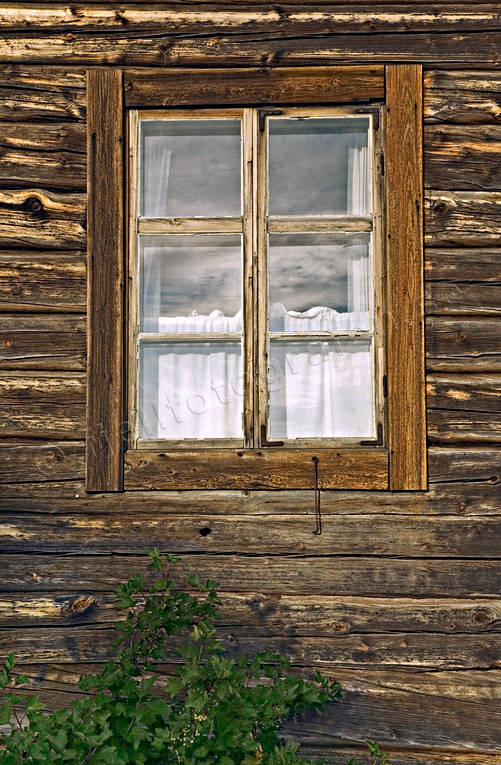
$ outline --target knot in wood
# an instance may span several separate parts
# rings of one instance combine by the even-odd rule
[[[445,201],[441,200],[434,203],[432,208],[434,212],[438,215],[443,215],[448,212],[449,208],[449,207]]]
[[[76,616],[81,615],[87,612],[95,606],[97,602],[95,596],[85,595],[79,595],[64,604],[60,612],[65,615]]]
[[[487,609],[480,609],[475,615],[474,619],[476,623],[482,625],[486,625],[494,620],[494,614]]]
[[[44,209],[43,204],[40,199],[34,196],[30,196],[23,202],[22,208],[24,211],[39,215],[43,213]]]

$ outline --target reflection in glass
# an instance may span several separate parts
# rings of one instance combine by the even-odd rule
[[[327,341],[270,341],[269,382],[269,430],[271,439],[320,438],[350,437],[359,438],[372,438],[374,434],[374,404],[371,344],[369,340],[350,341],[336,339]]]
[[[214,438],[242,438],[243,378],[240,342],[215,342],[145,344],[141,346],[138,405],[139,437],[172,440],[191,438],[201,439]]]
[[[237,235],[175,235],[142,236],[140,240],[141,270],[141,331],[178,333],[241,332],[242,277],[242,258],[241,237]]]
[[[141,122],[141,215],[149,217],[236,216],[241,215],[241,154],[240,119],[191,119],[187,120],[151,120]]]
[[[365,330],[370,328],[370,301],[369,297],[368,248],[369,239],[368,235],[332,234],[276,234],[269,237],[269,321],[270,331],[305,333],[357,329]]]
[[[367,152],[369,119],[365,118],[338,117],[334,118],[306,118],[269,119],[269,173],[270,177],[269,214],[276,215],[340,214],[345,213],[362,214],[370,212],[367,165]]]

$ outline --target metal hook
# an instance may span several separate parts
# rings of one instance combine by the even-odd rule
[[[318,485],[318,468],[319,458],[313,455],[312,460],[314,464],[315,502],[316,530],[312,533],[315,535],[322,535],[322,522],[320,504],[320,491]]]

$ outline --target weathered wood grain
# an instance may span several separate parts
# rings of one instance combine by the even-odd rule
[[[429,454],[430,483],[465,482],[472,482],[477,483],[485,481],[495,484],[501,482],[501,449],[496,447],[475,447],[430,447]]]
[[[84,470],[85,447],[84,442],[74,443],[69,442],[39,443],[21,443],[5,441],[0,444],[0,482],[37,482],[83,480]],[[55,487],[52,485],[51,496],[55,494]],[[81,492],[84,489],[82,481]],[[0,486],[0,495],[3,490]],[[24,490],[29,494],[29,489]]]
[[[0,410],[0,438],[13,437],[30,437],[46,439],[54,438],[82,439],[85,435],[86,412],[84,403],[70,406],[66,404],[45,403],[41,404],[19,402],[14,406],[2,406]]]
[[[429,191],[425,199],[425,244],[433,246],[451,247],[460,246],[470,247],[475,246],[481,247],[501,245],[501,192],[437,191]]]
[[[394,632],[377,634],[349,635],[333,634],[329,637],[269,637],[253,636],[251,626],[247,634],[236,635],[225,633],[221,635],[222,645],[231,656],[241,651],[250,657],[261,651],[269,650],[287,654],[295,665],[306,667],[345,667],[364,666],[373,668],[402,666],[419,669],[489,669],[500,665],[501,633],[493,633],[450,635],[451,634]],[[41,627],[16,630],[0,630],[0,649],[3,655],[13,652],[20,662],[35,662],[107,661],[114,656],[113,644],[116,639],[116,632],[105,625],[66,626],[63,639],[58,629]],[[174,663],[182,661],[177,650],[183,639],[172,637],[166,647],[167,661]]]
[[[464,372],[501,372],[501,319],[493,317],[471,318],[456,318],[436,317],[432,316],[427,319],[426,342],[426,357],[427,369],[431,371]]]
[[[425,186],[435,189],[450,190],[497,191],[501,185],[501,125],[448,125],[439,124],[424,126],[424,170]]]
[[[92,66],[108,65],[139,66],[218,66],[327,65],[337,62],[356,63],[412,62],[434,64],[446,63],[464,66],[475,64],[486,66],[497,63],[499,52],[499,33],[495,31],[437,32],[377,32],[373,34],[336,34],[334,29],[327,33],[301,36],[292,35],[295,44],[291,45],[291,34],[257,28],[253,33],[221,33],[216,24],[211,35],[177,37],[175,33],[144,35],[140,33],[129,35],[126,30],[116,36],[55,30],[43,35],[25,32],[0,40],[0,63],[46,64],[64,60],[65,64],[76,64]]]
[[[427,428],[428,437],[431,443],[465,442],[470,443],[501,443],[501,420],[499,412],[495,413],[487,412],[467,412],[454,409],[447,410],[443,409],[428,409]]]
[[[315,474],[311,450],[227,450],[160,452],[134,450],[128,451],[125,456],[124,485],[127,490],[149,489],[286,489],[315,489]],[[388,451],[371,448],[359,449],[334,450],[318,449],[314,453],[318,458],[318,487],[326,489],[388,489]]]
[[[441,281],[428,283],[426,287],[426,315],[470,315],[493,316],[501,315],[501,262],[492,273],[500,272],[499,283],[479,283],[467,284]]]
[[[254,516],[258,522],[260,516],[302,515],[312,518],[312,495],[310,491],[288,490],[267,492],[225,491],[170,492],[147,491],[120,494],[119,496],[86,494],[82,481],[75,480],[56,483],[60,468],[63,477],[67,478],[67,446],[71,447],[70,458],[74,455],[73,443],[58,442],[54,450],[32,455],[32,459],[42,461],[43,474],[23,458],[17,471],[11,465],[9,474],[2,480],[11,482],[0,486],[0,510],[19,513],[30,512],[55,514],[67,513],[99,516],[107,512],[120,513],[124,516],[139,516],[143,513],[158,514],[187,514],[198,518],[202,524],[204,516],[215,514]],[[483,458],[476,449],[477,462],[473,457],[457,460],[459,464],[472,464],[471,473],[478,477],[470,482],[458,478],[436,484],[426,493],[387,492],[325,491],[321,494],[322,516],[337,515],[371,515],[375,514],[425,516],[434,515],[479,516],[501,514],[500,470],[501,456],[500,448],[483,449]],[[22,478],[29,483],[11,483]],[[449,460],[444,460],[445,465],[455,465]],[[0,457],[6,447],[0,447]]]
[[[478,248],[445,249],[428,247],[425,252],[425,281],[446,281],[455,283],[462,282],[480,282],[485,283],[501,281],[500,273],[501,261],[501,249],[493,248],[482,249]]]
[[[64,188],[84,190],[86,186],[85,134],[83,124],[75,123],[24,124],[26,123],[2,123],[2,132],[0,138],[0,184],[4,187],[15,188],[21,186]]]
[[[4,189],[0,191],[0,247],[9,248],[68,250],[80,250],[85,248],[86,242],[85,222],[86,218],[86,199],[84,194],[70,192],[63,194],[36,188],[16,190]]]
[[[124,242],[124,142],[122,72],[107,67],[88,71],[88,95],[87,128],[89,218],[87,286],[88,298],[88,347],[86,473],[86,486],[88,491],[118,491],[122,485],[122,430],[124,387]]]
[[[389,473],[390,489],[395,490],[414,490],[425,489],[427,485],[426,446],[426,420],[424,386],[424,302],[423,269],[422,102],[422,67],[413,65],[386,66],[385,187],[386,197],[387,299],[388,313],[391,318],[387,328],[388,428],[388,441],[390,456]]]
[[[0,311],[21,312],[39,311],[73,313],[82,313],[86,311],[86,261],[85,254],[81,252],[36,252],[11,250],[0,252]]]
[[[0,30],[5,34],[33,31],[42,33],[63,28],[68,32],[91,31],[113,33],[126,31],[132,32],[150,32],[188,36],[212,33],[225,34],[272,32],[288,35],[299,35],[342,33],[374,34],[379,31],[406,32],[411,29],[415,31],[480,30],[499,30],[499,12],[494,4],[487,5],[467,3],[462,4],[460,13],[450,6],[443,6],[440,13],[435,7],[418,8],[405,4],[400,8],[385,3],[375,8],[366,3],[355,6],[346,3],[333,6],[323,3],[313,9],[303,2],[288,8],[288,2],[279,9],[272,7],[264,8],[255,3],[248,3],[247,7],[221,2],[217,5],[170,4],[167,8],[160,3],[144,5],[130,2],[121,6],[119,12],[111,6],[80,3],[72,6],[56,5],[49,6],[18,3],[13,7],[5,3],[0,6]]]
[[[67,373],[47,372],[32,374],[11,371],[11,372],[0,372],[0,400],[3,405],[12,405],[25,403],[32,404],[57,403],[63,405],[81,404],[85,402],[85,373]]]
[[[4,512],[0,529],[4,551],[27,553],[58,552],[64,544],[64,552],[83,553],[90,551],[132,553],[155,546],[174,552],[238,553],[316,555],[399,555],[413,558],[430,557],[498,558],[501,533],[501,518],[497,516],[481,516],[465,518],[452,516],[430,516],[424,521],[420,516],[400,515],[356,515],[324,516],[322,535],[313,534],[316,527],[314,516],[282,515],[263,515],[257,524],[255,516],[207,514],[201,517],[178,514],[142,513],[140,518],[111,513],[87,517],[77,514],[12,514]]]
[[[427,376],[427,404],[429,408],[449,410],[453,409],[468,412],[498,413],[501,421],[501,375],[464,374],[460,375],[435,375]]]
[[[11,369],[52,370],[80,370],[85,369],[86,348],[85,319],[82,315],[44,314],[2,315],[0,334],[0,369],[5,370]]]
[[[484,68],[478,71],[468,70],[432,70],[424,72],[424,117],[426,122],[447,122],[459,124],[490,123],[501,123],[501,73],[496,70],[489,70]]]
[[[174,68],[164,71],[143,69],[126,71],[124,83],[126,103],[128,107],[199,105],[231,104],[298,103],[329,103],[364,102],[384,99],[384,70],[383,66],[363,67],[344,66],[340,67],[288,67],[240,69],[229,72],[224,69],[193,70]]]
[[[314,740],[307,741],[309,725],[299,722],[289,734],[304,741],[304,752],[316,753],[325,762],[345,765],[351,753],[363,761],[367,751],[353,745],[363,734],[379,733],[378,740],[385,739],[384,749],[391,751],[391,764],[400,765],[499,765],[501,757],[485,751],[485,719],[499,701],[501,678],[500,670],[415,672],[407,670],[357,670],[337,668],[323,670],[331,678],[338,677],[344,687],[341,702],[330,706],[325,714],[316,718]],[[98,673],[103,665],[91,663],[51,664],[21,664],[17,669],[29,677],[28,693],[38,691],[50,708],[60,708],[72,698],[82,698],[75,684],[82,673]],[[443,746],[438,750],[416,747],[416,741],[432,741],[438,737]],[[311,670],[293,667],[295,674],[311,677]],[[164,663],[162,670],[167,677],[176,669]],[[384,715],[380,715],[382,690],[386,698]],[[426,710],[420,706],[424,696],[427,700]],[[403,751],[398,749],[398,745],[408,747]],[[319,725],[324,721],[323,733]]]
[[[233,635],[246,634],[251,624],[254,635],[277,637],[286,635],[307,637],[386,632],[433,632],[447,634],[475,634],[501,631],[501,600],[480,598],[473,600],[458,599],[362,598],[344,596],[294,595],[282,595],[276,596],[258,593],[242,593],[221,592],[220,618],[215,621],[219,630],[230,630]],[[0,598],[0,628],[27,628],[86,624],[95,626],[112,624],[125,615],[115,607],[117,598],[113,593],[71,592],[58,595],[48,592],[3,594]]]
[[[263,555],[212,554],[208,555],[189,554],[181,556],[174,573],[176,579],[198,572],[202,580],[211,579],[218,581],[222,591],[254,593],[331,595],[337,597],[344,595],[370,597],[413,597],[450,598],[452,592],[455,598],[499,597],[499,560],[442,559],[417,559],[331,556],[323,557],[298,555],[293,557],[270,555]],[[148,559],[136,549],[133,555],[106,555],[100,554],[76,555],[56,553],[45,555],[3,554],[0,592],[57,592],[111,592],[118,581],[127,581],[131,574],[145,571]]]

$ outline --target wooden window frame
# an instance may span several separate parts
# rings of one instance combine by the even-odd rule
[[[349,66],[222,70],[122,70],[99,67],[88,72],[88,190],[89,194],[88,273],[88,406],[86,491],[112,491],[148,489],[332,489],[423,490],[427,488],[424,377],[422,112],[422,71],[419,65]],[[132,169],[124,148],[127,109],[276,105],[311,105],[358,104],[361,110],[366,106],[381,104],[384,163],[381,172],[384,182],[386,202],[385,233],[386,313],[387,424],[385,445],[323,448],[319,446],[204,449],[127,449],[125,369],[127,327],[125,289],[125,181]]]

